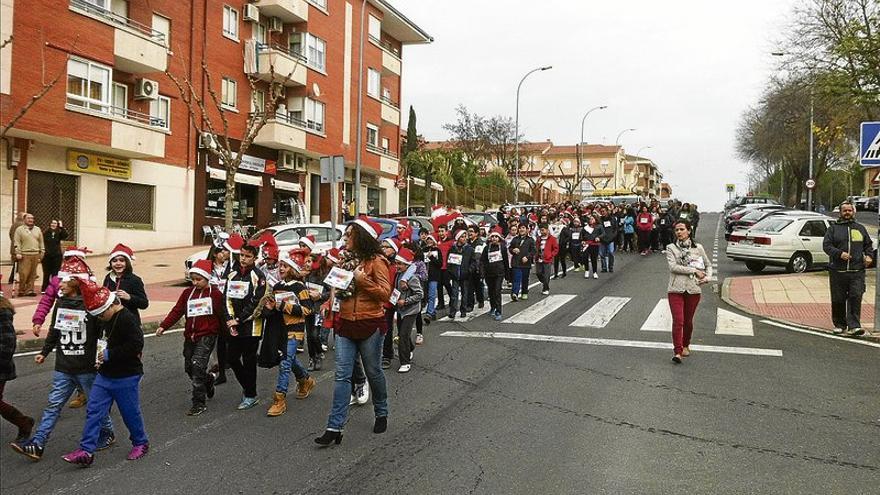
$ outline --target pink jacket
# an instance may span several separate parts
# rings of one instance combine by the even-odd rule
[[[56,276],[53,276],[44,293],[40,300],[32,318],[32,323],[36,325],[43,325],[47,316],[51,311],[57,296],[59,292],[60,278]]]

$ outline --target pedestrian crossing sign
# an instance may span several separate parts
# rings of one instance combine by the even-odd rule
[[[861,127],[860,152],[860,162],[862,166],[880,166],[880,122],[862,122]]]

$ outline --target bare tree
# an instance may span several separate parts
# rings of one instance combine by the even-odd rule
[[[248,115],[244,131],[236,146],[230,136],[230,125],[227,110],[217,92],[206,59],[201,60],[201,76],[204,80],[207,94],[197,92],[194,82],[185,77],[174,76],[168,69],[165,74],[175,86],[188,110],[192,124],[197,132],[208,132],[213,138],[214,145],[207,147],[208,151],[219,160],[226,172],[224,203],[225,207],[224,224],[227,231],[233,228],[233,208],[235,196],[235,177],[243,158],[261,130],[270,118],[274,118],[280,101],[285,93],[284,82],[290,80],[299,63],[298,59],[290,73],[284,76],[276,75],[274,63],[269,65],[269,80],[263,101],[263,108],[259,107],[257,88],[259,80],[252,74],[247,74],[247,79],[251,92],[251,99],[256,110]]]
[[[554,160],[549,164],[552,168],[553,172],[552,177],[554,181],[560,188],[564,190],[568,200],[573,200],[575,191],[578,189],[580,182],[579,183],[577,171],[573,174],[565,171],[564,166],[564,162],[559,160]]]

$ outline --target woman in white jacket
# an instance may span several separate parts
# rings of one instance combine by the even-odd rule
[[[672,335],[674,350],[673,362],[680,365],[682,358],[690,355],[689,346],[693,329],[693,318],[700,300],[703,285],[709,281],[712,275],[712,265],[702,245],[695,243],[691,238],[691,228],[688,222],[682,220],[676,222],[674,226],[675,241],[666,247],[666,256],[670,271],[667,291],[669,304],[673,320]]]

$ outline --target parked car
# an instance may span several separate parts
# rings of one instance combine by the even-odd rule
[[[878,201],[878,197],[872,197],[866,198],[863,209],[867,211],[872,211],[877,212],[880,206],[880,201]]]
[[[759,273],[767,266],[784,266],[788,272],[800,273],[811,269],[820,267],[828,262],[828,257],[824,252],[822,246],[825,233],[830,223],[835,222],[833,218],[813,212],[792,211],[770,215],[749,228],[735,231],[730,235],[726,250],[727,257],[735,261],[742,261],[751,272]]]
[[[291,224],[272,226],[255,233],[250,239],[259,238],[265,232],[271,232],[275,238],[281,251],[293,249],[298,246],[300,238],[309,235],[315,235],[317,251],[329,250],[333,245],[333,240],[337,241],[336,246],[340,245],[344,230],[341,226],[337,226],[337,231],[334,238],[332,227],[329,222],[324,224]],[[184,261],[185,269],[185,279],[189,280],[189,269],[196,260],[207,258],[209,250],[202,250],[190,256]]]
[[[738,218],[731,217],[726,223],[726,231],[725,238],[727,239],[734,230],[747,228],[755,224],[767,216],[778,212],[795,211],[778,205],[761,205],[750,208],[744,209],[741,216],[737,215]]]
[[[391,218],[387,218],[369,217],[369,219],[381,225],[383,230],[379,237],[379,241],[396,236],[397,226],[400,223],[396,220]],[[352,223],[352,221],[348,221],[345,225]]]
[[[749,204],[780,204],[776,200],[767,197],[749,196],[735,198],[735,202],[728,202],[730,208],[727,208],[727,204],[725,205],[726,209],[732,210],[732,209]]]
[[[469,218],[478,224],[479,226],[488,228],[489,229],[493,228],[497,223],[497,215],[492,213],[486,212],[464,212],[463,215]]]
[[[756,211],[774,211],[786,209],[784,206],[780,205],[754,204],[748,204],[750,205],[745,205],[731,211],[725,216],[725,226],[727,227],[732,223],[738,221],[751,212]],[[731,228],[726,231],[731,233]]]
[[[394,219],[400,221],[404,219],[408,221],[415,231],[417,226],[419,231],[420,230],[424,229],[428,231],[429,234],[433,232],[433,225],[431,222],[431,218],[427,216],[395,216]],[[415,232],[416,235],[419,232]]]

